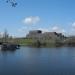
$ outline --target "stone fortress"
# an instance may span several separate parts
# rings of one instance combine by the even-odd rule
[[[29,34],[26,35],[26,38],[29,39],[35,39],[44,40],[49,39],[47,40],[52,39],[64,39],[65,37],[65,36],[61,34],[63,33],[51,32],[44,32],[44,33],[40,30],[32,30],[34,31],[29,31]]]

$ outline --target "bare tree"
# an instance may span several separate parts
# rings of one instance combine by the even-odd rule
[[[7,42],[8,41],[9,35],[6,29],[5,30],[3,36],[4,43],[5,42]]]

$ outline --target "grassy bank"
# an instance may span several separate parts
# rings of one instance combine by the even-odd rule
[[[42,40],[37,39],[33,39],[19,38],[14,38],[12,39],[8,39],[7,42],[9,42],[21,45],[21,46],[25,46],[38,47],[56,47],[67,46],[71,46],[75,47],[75,38],[69,38],[65,39],[65,42],[63,38],[63,40],[61,39],[40,39]],[[0,41],[4,42],[3,41],[3,39],[0,39]]]
[[[27,39],[16,39],[15,41],[19,43],[17,44],[20,44],[22,46],[26,46],[39,47],[55,47],[63,45],[61,44],[63,43],[59,40],[39,40]]]

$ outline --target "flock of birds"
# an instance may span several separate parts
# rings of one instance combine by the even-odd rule
[[[6,3],[10,3],[12,7],[16,7],[17,5],[17,4],[16,0],[6,0]]]

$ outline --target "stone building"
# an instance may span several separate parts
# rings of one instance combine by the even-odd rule
[[[26,35],[26,38],[29,39],[37,39],[44,40],[49,39],[47,40],[52,39],[64,39],[64,35],[60,34],[62,33],[50,32],[44,32],[43,34],[41,30],[32,30],[34,31],[30,31],[29,34]]]

